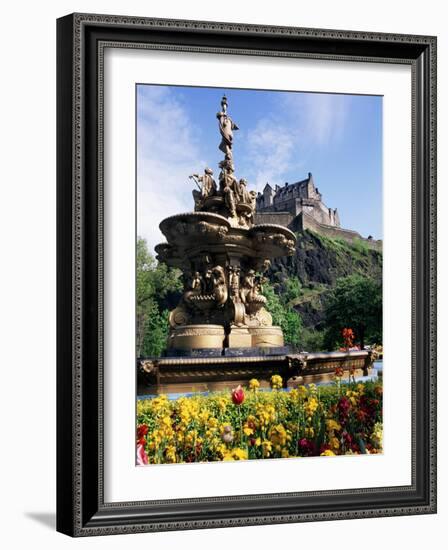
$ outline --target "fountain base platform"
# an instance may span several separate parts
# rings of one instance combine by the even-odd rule
[[[169,341],[167,356],[171,354],[172,350],[184,350],[188,352],[196,350],[210,350],[211,355],[216,356],[216,350],[260,348],[273,349],[277,347],[284,347],[284,342],[282,329],[277,326],[258,327],[238,326],[231,327],[229,333],[226,335],[223,325],[201,324],[192,324],[174,327],[170,330]]]
[[[344,377],[348,378],[350,372],[356,377],[367,374],[373,363],[372,351],[301,353],[283,353],[277,355],[256,350],[257,355],[250,354],[253,349],[239,355],[203,356],[183,356],[152,358],[140,358],[137,363],[138,379],[138,395],[148,395],[216,391],[232,389],[239,384],[247,386],[250,379],[255,378],[259,380],[261,388],[269,388],[271,376],[275,374],[282,376],[284,387],[292,387],[302,384],[332,381],[336,367],[344,370]]]

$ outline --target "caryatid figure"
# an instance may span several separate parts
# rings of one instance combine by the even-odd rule
[[[223,96],[221,103],[222,110],[216,114],[218,120],[220,133],[222,137],[222,140],[218,148],[224,153],[227,160],[231,160],[232,158],[233,130],[238,130],[239,128],[237,125],[230,117],[227,113],[227,100],[226,96]]]

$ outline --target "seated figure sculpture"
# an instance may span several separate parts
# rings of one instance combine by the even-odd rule
[[[194,174],[190,175],[189,178],[194,180],[198,186],[199,190],[192,190],[195,206],[195,210],[201,210],[205,200],[206,199],[216,194],[217,190],[216,182],[213,178],[213,171],[207,167],[204,171],[204,175]]]

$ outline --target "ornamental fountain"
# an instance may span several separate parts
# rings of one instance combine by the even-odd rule
[[[219,165],[220,170],[217,184],[210,168],[205,168],[202,175],[194,174],[189,177],[199,188],[193,190],[194,211],[168,217],[160,223],[160,228],[167,241],[155,247],[158,261],[182,270],[183,292],[179,303],[169,314],[169,333],[166,352],[161,358],[138,357],[138,394],[204,391],[233,387],[238,384],[246,384],[250,378],[258,378],[262,386],[268,386],[272,374],[280,374],[285,385],[330,379],[337,367],[366,374],[372,363],[371,353],[366,351],[318,353],[296,352],[285,345],[281,328],[274,325],[263,294],[264,274],[269,267],[272,259],[293,255],[296,247],[296,235],[284,226],[271,224],[253,224],[256,205],[256,192],[248,189],[246,178],[236,178],[233,157],[233,133],[239,128],[229,115],[227,98],[223,96],[217,117],[221,140],[219,147],[224,156]]]
[[[221,102],[221,109],[217,114],[221,141],[219,148],[224,154],[223,160],[219,163],[220,171],[217,185],[210,168],[205,168],[203,175],[194,174],[189,177],[197,183],[198,189],[193,190],[194,212],[171,216],[161,221],[160,228],[167,242],[156,246],[157,260],[182,271],[184,286],[183,297],[169,316],[170,330],[167,354],[224,355],[239,353],[253,353],[258,348],[277,353],[285,346],[281,328],[272,324],[272,317],[266,306],[266,299],[263,295],[264,272],[268,269],[271,259],[295,254],[296,236],[287,228],[272,224],[254,225],[256,192],[248,190],[245,178],[236,179],[233,157],[233,133],[238,127],[228,113],[228,104],[225,95]]]

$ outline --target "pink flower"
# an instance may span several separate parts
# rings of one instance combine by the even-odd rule
[[[144,449],[143,445],[139,444],[138,446],[137,444],[137,465],[146,465],[149,463],[148,458],[148,456]]]
[[[240,405],[244,402],[245,398],[245,396],[243,388],[242,388],[240,384],[237,388],[233,389],[231,393],[232,397],[232,400],[235,405]]]

